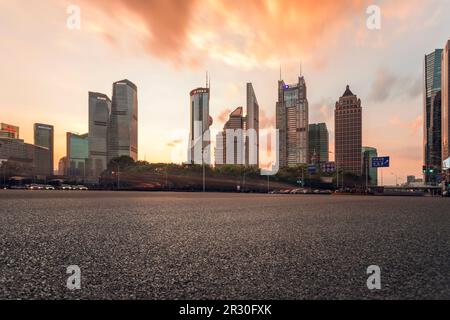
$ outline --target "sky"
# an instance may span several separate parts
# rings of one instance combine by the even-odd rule
[[[127,78],[138,86],[139,112],[139,159],[154,162],[181,162],[186,160],[189,122],[189,91],[205,84],[205,72],[209,72],[211,79],[210,113],[214,120],[213,130],[221,130],[229,112],[240,106],[245,106],[245,84],[252,81],[261,109],[261,124],[266,128],[275,126],[274,118],[280,67],[282,78],[289,83],[295,83],[301,71],[307,83],[310,117],[310,123],[326,122],[330,133],[330,150],[334,151],[334,105],[347,86],[363,101],[363,145],[377,147],[379,155],[391,155],[391,167],[383,170],[384,183],[389,184],[406,180],[407,175],[421,176],[423,119],[422,70],[424,55],[442,47],[450,36],[448,19],[450,0],[339,0],[117,0],[0,0],[0,121],[20,126],[22,140],[33,143],[32,127],[35,122],[55,125],[55,162],[65,155],[65,132],[87,133],[88,127],[88,91],[102,92],[111,97],[112,83]],[[381,29],[368,28],[366,21],[372,16],[366,10],[371,4],[380,7]],[[74,5],[80,8],[80,29],[72,28],[73,11],[67,9]]]

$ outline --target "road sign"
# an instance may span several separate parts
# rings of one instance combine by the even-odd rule
[[[317,167],[315,165],[312,165],[308,166],[307,170],[309,174],[315,174],[317,171]]]
[[[372,160],[372,168],[379,168],[386,167],[390,167],[390,157],[373,157]]]

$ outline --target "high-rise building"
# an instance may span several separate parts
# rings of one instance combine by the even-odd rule
[[[77,134],[68,132],[66,138],[67,138],[67,142],[66,146],[67,150],[66,157],[66,175],[73,177],[80,177],[84,178],[87,177],[87,173],[86,166],[89,155],[89,142],[87,133],[82,135]]]
[[[361,177],[362,165],[362,159],[361,155],[362,145],[362,113],[361,100],[355,95],[351,91],[348,85],[343,95],[336,104],[335,113],[335,153],[337,169],[341,172],[346,173],[351,173]]]
[[[441,69],[442,49],[436,49],[435,51],[425,56],[424,65],[424,133],[423,137],[424,141],[423,145],[424,149],[424,178],[426,184],[437,184],[438,178],[442,165],[442,141],[441,132],[442,128],[441,113]]]
[[[19,127],[12,125],[4,123],[0,123],[0,137],[3,138],[19,139]]]
[[[111,101],[107,95],[101,93],[89,92],[89,131],[88,135],[89,145],[89,171],[88,175],[94,177],[99,177],[103,171],[107,169],[108,153],[108,124],[110,119],[111,109]]]
[[[321,123],[317,124],[309,124],[309,158],[311,163],[323,163],[329,161],[329,135],[326,123]]]
[[[363,167],[363,175],[368,183],[368,186],[377,186],[378,184],[378,172],[377,168],[372,168],[372,158],[378,157],[378,153],[376,148],[370,147],[362,147]]]
[[[58,165],[58,175],[63,176],[67,173],[67,167],[66,169],[67,163],[67,157],[63,157],[59,160]]]
[[[280,167],[290,166],[294,166],[307,163],[309,155],[308,148],[309,141],[308,136],[309,125],[308,121],[308,110],[307,89],[304,77],[302,76],[298,78],[298,83],[290,85],[281,80],[278,83],[278,101],[276,104],[276,127],[279,131],[279,135],[280,139],[279,144],[279,161]]]
[[[243,165],[247,163],[244,154],[246,139],[245,129],[246,125],[246,118],[243,114],[243,107],[238,107],[230,114],[229,119],[225,124],[223,132],[219,133],[216,140],[216,150],[215,155],[216,165],[227,164]]]
[[[46,172],[46,175],[54,175],[54,127],[51,125],[38,123],[34,123],[34,144],[41,147],[47,148],[50,151],[47,153],[41,153],[41,156],[37,156],[36,161],[39,167],[43,168],[43,171]],[[43,159],[42,156],[46,156]]]
[[[446,44],[442,54],[441,67],[441,75],[442,99],[441,97],[442,105],[442,162],[450,157],[450,136],[449,138],[450,130],[450,103],[449,99],[450,95],[450,40],[448,40]]]
[[[249,165],[255,165],[257,168],[259,165],[259,106],[254,89],[252,83],[247,83],[247,93],[246,91],[247,100],[246,129],[249,134],[247,134],[245,144],[246,144],[245,153],[245,163]],[[257,141],[253,141],[254,138]]]
[[[188,153],[188,163],[193,164],[211,164],[211,153],[210,134],[209,129],[213,122],[209,113],[210,87],[205,88],[199,88],[195,89],[190,92],[190,129]]]
[[[128,156],[132,158],[136,161],[138,158],[138,98],[136,85],[128,80],[124,80],[113,83],[113,91],[111,111],[108,139],[108,159],[110,160],[117,157],[124,156]]]

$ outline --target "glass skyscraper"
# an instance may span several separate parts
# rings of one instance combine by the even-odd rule
[[[54,127],[51,125],[36,123],[34,126],[34,145],[46,148],[50,151],[47,153],[41,153],[41,152],[37,155],[35,160],[38,167],[42,169],[39,170],[46,173],[46,175],[54,175]]]
[[[93,92],[89,92],[89,132],[88,136],[89,144],[89,171],[88,175],[92,177],[99,177],[103,171],[107,169],[108,153],[108,125],[110,120],[111,108],[111,101],[106,94]]]
[[[442,99],[441,97],[442,105],[442,160],[444,161],[450,157],[450,139],[449,135],[450,131],[450,105],[449,101],[450,93],[450,40],[448,40],[446,44],[442,54],[441,67],[441,75]]]
[[[113,92],[110,121],[109,123],[108,146],[108,159],[110,160],[117,157],[124,156],[128,156],[132,158],[136,161],[138,158],[138,103],[137,86],[128,80],[124,80],[113,83]]]
[[[442,128],[441,99],[441,69],[442,49],[436,49],[435,51],[425,56],[424,69],[424,133],[423,137],[424,163],[424,179],[426,184],[436,184],[442,167],[442,141],[441,132]]]
[[[212,119],[209,113],[210,88],[198,88],[190,91],[190,130],[188,154],[188,163],[195,164],[211,164],[211,155],[210,134],[209,129],[212,124]]]
[[[309,155],[308,149],[309,141],[308,137],[309,123],[309,115],[307,95],[307,89],[304,77],[302,76],[298,78],[298,83],[290,85],[281,80],[278,83],[278,101],[276,104],[276,127],[279,131],[279,153],[280,157],[279,161],[280,167],[290,166],[294,166],[307,163]]]
[[[253,165],[257,167],[259,166],[259,106],[254,89],[252,83],[247,83],[247,88],[246,97],[247,99],[246,130],[254,130],[254,132],[247,135],[245,143],[245,163],[248,165]],[[256,138],[256,142],[251,140]]]
[[[66,175],[73,177],[81,177],[85,178],[88,174],[86,166],[89,154],[89,147],[88,134],[81,135],[73,133],[67,132],[67,145],[66,143],[67,150],[67,154]]]
[[[309,155],[311,163],[323,163],[329,161],[329,135],[326,123],[321,123],[317,124],[309,124]]]

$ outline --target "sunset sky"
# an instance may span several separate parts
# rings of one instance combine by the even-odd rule
[[[88,126],[88,91],[101,92],[111,96],[112,82],[127,78],[138,86],[139,108],[139,159],[155,162],[184,161],[186,156],[189,116],[189,91],[204,84],[206,69],[211,75],[211,114],[214,120],[213,130],[221,130],[228,113],[239,106],[245,106],[245,82],[252,82],[263,113],[262,125],[273,126],[280,64],[284,81],[294,83],[300,71],[300,60],[307,85],[310,110],[310,123],[326,122],[330,132],[330,150],[334,151],[334,104],[348,84],[363,102],[363,145],[377,147],[380,155],[391,155],[392,167],[384,170],[385,183],[395,183],[395,173],[402,181],[410,174],[421,176],[422,152],[422,70],[423,55],[443,46],[450,35],[450,0],[392,0],[388,1],[338,0],[147,0],[0,0],[0,122],[21,126],[21,138],[33,143],[32,128],[34,122],[53,124],[55,128],[56,161],[65,155],[65,132],[86,133]],[[380,5],[382,18],[381,30],[368,30],[366,8],[372,4]],[[78,5],[81,9],[81,30],[70,30],[66,25],[68,5]]]

